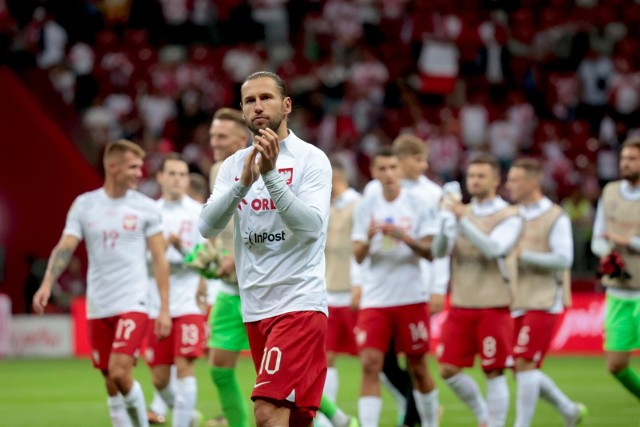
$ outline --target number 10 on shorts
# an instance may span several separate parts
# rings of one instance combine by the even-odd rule
[[[263,355],[260,367],[259,374],[265,372],[268,374],[273,374],[277,372],[280,368],[282,354],[281,350],[277,347],[270,348],[264,348]]]

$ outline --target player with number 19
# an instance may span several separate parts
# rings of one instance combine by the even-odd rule
[[[163,339],[158,339],[152,333],[148,334],[145,358],[151,370],[153,384],[155,389],[154,400],[161,398],[167,406],[173,409],[173,426],[186,426],[197,423],[201,415],[195,409],[197,397],[197,384],[195,374],[195,360],[202,354],[204,339],[204,309],[196,298],[199,286],[204,281],[197,272],[183,263],[184,254],[192,250],[196,244],[205,240],[200,236],[197,225],[202,204],[186,195],[189,184],[189,165],[176,153],[170,153],[165,156],[156,177],[162,189],[162,197],[156,202],[161,212],[164,232],[167,243],[166,256],[170,266],[170,314],[173,326],[171,334]],[[149,297],[149,321],[154,322],[160,308],[158,291],[151,285]],[[171,367],[174,363],[176,368],[176,379],[171,381]]]

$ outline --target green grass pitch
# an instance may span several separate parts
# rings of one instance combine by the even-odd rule
[[[99,374],[87,359],[65,359],[61,360],[0,360],[0,426],[13,427],[41,427],[110,426],[103,383]],[[603,357],[549,357],[543,368],[572,399],[586,403],[591,414],[583,425],[598,427],[640,427],[640,402],[620,386],[606,371]],[[338,364],[340,379],[339,405],[348,413],[356,413],[360,376],[360,369],[356,359],[340,358]],[[475,423],[470,411],[454,398],[443,382],[437,379],[441,402],[445,410],[440,427],[473,427]],[[206,360],[199,360],[197,372],[199,391],[198,409],[207,417],[220,414],[220,407],[212,384],[209,378]],[[562,418],[545,402],[539,402],[533,425],[538,427],[563,426]],[[255,377],[250,358],[241,358],[238,371],[241,383],[248,399]],[[395,408],[389,395],[384,391],[384,403],[380,426],[391,427],[395,425]],[[149,372],[143,362],[135,369],[135,375],[142,384],[146,397],[149,402],[152,394]],[[511,386],[511,404],[507,426],[513,425],[515,392],[513,377],[509,372],[509,382]],[[470,371],[484,390],[484,384],[479,371],[476,367]],[[640,359],[635,359],[634,367],[640,370]],[[435,372],[435,364],[431,362],[431,370]]]

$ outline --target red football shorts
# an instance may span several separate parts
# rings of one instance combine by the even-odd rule
[[[246,324],[251,353],[257,374],[255,386],[251,397],[254,401],[258,399],[269,401],[277,405],[291,408],[292,412],[291,417],[292,423],[296,418],[307,419],[308,426],[320,404],[326,375],[327,363],[325,346],[327,325],[327,317],[324,313],[315,311],[301,311],[288,313]]]
[[[389,350],[389,344],[393,336],[396,352],[403,352],[408,355],[422,355],[427,353],[429,349],[430,326],[429,317],[430,310],[427,302],[408,305],[377,308],[366,308],[359,311],[356,332],[356,341],[360,351],[366,348],[373,348],[378,349],[385,353]]]
[[[528,311],[522,316],[515,318],[515,343],[513,352],[515,358],[522,358],[526,360],[536,362],[536,366],[540,368],[544,357],[547,352],[553,336],[557,321],[559,315],[541,311]]]
[[[488,371],[510,367],[513,363],[512,353],[514,324],[508,308],[495,308],[473,309],[453,307],[449,309],[447,317],[443,324],[440,343],[437,349],[437,354],[439,362],[461,367],[469,367],[473,366],[476,353],[480,355],[482,370]]]
[[[88,319],[89,337],[90,343],[92,350],[92,361],[95,368],[103,370],[108,369],[109,363],[109,358],[111,353],[119,353],[129,355],[137,358],[140,347],[144,339],[146,333],[148,318],[147,313],[133,312],[129,312],[105,318],[93,319]]]
[[[172,327],[170,335],[160,340],[159,341],[154,332],[154,327],[155,319],[148,318],[147,347],[145,353],[145,357],[147,364],[151,367],[161,365],[170,365],[174,363],[175,357],[196,358],[202,354],[203,350],[203,343],[205,336],[203,315],[192,314],[176,317],[172,319]]]
[[[327,352],[340,353],[354,355],[358,354],[354,332],[356,325],[358,314],[349,307],[333,307],[329,306],[329,312],[327,334]]]

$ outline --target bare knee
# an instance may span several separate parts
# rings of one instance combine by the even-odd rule
[[[285,408],[281,408],[277,407],[271,403],[259,399],[254,402],[254,415],[257,427],[284,427],[288,426],[289,410]]]
[[[260,400],[256,400],[254,404],[254,416],[256,421],[256,425],[259,427],[266,425],[272,414],[273,413],[272,406]]]
[[[461,370],[460,368],[449,364],[441,364],[439,367],[439,372],[441,377],[446,380],[458,374]]]
[[[533,370],[536,368],[536,362],[522,358],[516,358],[515,363],[515,371],[518,372],[523,372]]]
[[[122,393],[123,389],[127,389],[131,386],[129,385],[130,379],[131,374],[129,370],[122,366],[117,365],[113,365],[109,367],[108,374],[108,378],[110,382],[116,385]]]
[[[332,352],[327,352],[327,363],[328,367],[334,367],[335,365],[336,357],[336,353]]]
[[[117,387],[122,394],[127,394],[130,390],[133,384],[133,379],[132,372],[134,359],[130,356],[117,354],[111,356],[108,368],[108,377]]]
[[[155,389],[157,390],[161,390],[165,389],[168,385],[169,381],[167,379],[161,378],[153,378],[152,381]]]
[[[175,361],[176,369],[176,373],[178,378],[183,378],[195,375],[195,367],[194,358],[176,357]]]
[[[377,350],[369,349],[365,349],[361,354],[361,363],[364,376],[373,376],[377,377],[382,370],[384,362],[384,355],[381,351]]]
[[[630,358],[630,353],[626,352],[617,352],[607,351],[605,355],[608,370],[611,374],[615,375],[621,372],[629,366]]]
[[[410,357],[408,360],[408,366],[413,375],[414,381],[414,385],[420,392],[424,393],[431,392],[435,388],[435,384],[429,372],[427,365],[427,361],[425,355],[418,358],[414,357]]]
[[[425,357],[415,358],[417,357],[408,357],[408,367],[413,374],[418,378],[425,378],[428,374],[427,362]]]
[[[628,362],[624,360],[616,359],[610,360],[612,359],[608,359],[607,362],[607,368],[609,372],[613,375],[617,375],[618,374],[628,367]]]

